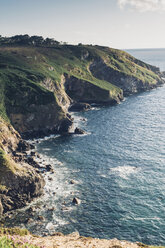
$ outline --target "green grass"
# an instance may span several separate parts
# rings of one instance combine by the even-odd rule
[[[31,244],[27,241],[25,240],[27,239],[23,239],[19,237],[11,236],[3,236],[5,237],[0,237],[0,248],[39,248],[40,246],[35,245]]]
[[[117,75],[130,76],[142,81],[145,84],[155,84],[159,78],[153,71],[153,67],[142,62],[134,58],[125,52],[118,50],[105,47],[84,45],[77,46],[69,45],[65,45],[61,46],[48,47],[12,46],[0,47],[0,114],[5,120],[9,121],[9,114],[15,112],[24,113],[28,112],[29,104],[47,104],[53,102],[56,104],[60,111],[58,100],[56,95],[43,87],[42,87],[41,82],[46,78],[50,78],[57,89],[61,83],[61,77],[64,73],[86,81],[102,89],[109,91],[110,97],[115,98],[121,91],[121,89],[115,86],[113,80],[110,82],[95,77],[89,69],[90,65],[93,61],[102,60],[105,62],[106,66],[113,70]]]
[[[20,172],[24,170],[20,168],[18,168],[18,167],[12,159],[0,148],[0,190],[2,191],[7,190],[6,185],[1,184],[2,180],[3,182],[4,180],[5,175],[10,174],[8,175],[13,174],[14,174],[19,170]]]
[[[39,245],[35,245],[31,243],[27,237],[31,234],[30,233],[27,229],[13,228],[0,228],[0,248],[44,248],[44,246]]]
[[[0,236],[3,235],[16,235],[23,236],[31,234],[30,233],[27,229],[13,228],[0,228]]]

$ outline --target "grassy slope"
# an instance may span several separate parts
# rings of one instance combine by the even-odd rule
[[[107,81],[100,80],[92,75],[89,69],[90,64],[95,60],[102,59],[107,65],[115,71],[138,78],[144,82],[153,83],[160,78],[155,73],[151,71],[152,67],[133,58],[133,57],[122,51],[103,47],[83,45],[79,46],[65,45],[52,48],[40,47],[0,47],[0,115],[7,119],[6,109],[10,106],[21,106],[23,111],[28,111],[28,104],[34,102],[40,104],[45,104],[53,101],[57,102],[56,96],[52,93],[42,87],[39,83],[45,78],[51,78],[57,85],[60,84],[61,76],[66,73],[89,82],[99,87],[110,91],[111,96],[116,96],[120,91],[120,89]],[[24,98],[20,96],[29,93],[29,102],[22,102]],[[87,53],[89,55],[85,58],[81,58]],[[54,70],[50,70],[51,66]],[[36,95],[37,93],[37,97],[33,97]]]
[[[156,68],[141,61],[136,59],[127,53],[123,51],[106,47],[101,47],[93,46],[95,47],[87,46],[93,54],[96,54],[100,56],[104,61],[107,65],[115,71],[122,73],[126,75],[132,76],[150,84],[155,83],[159,78],[152,70],[156,71]]]

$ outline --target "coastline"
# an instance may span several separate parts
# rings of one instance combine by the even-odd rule
[[[49,213],[53,215],[56,208],[55,204],[49,205],[46,204],[47,198],[55,197],[62,198],[63,186],[70,187],[68,195],[69,193],[72,199],[68,208],[65,203],[66,201],[65,197],[63,197],[63,203],[58,207],[64,212],[69,211],[73,208],[77,208],[79,204],[73,204],[74,197],[77,197],[77,193],[73,194],[73,189],[77,182],[70,177],[67,182],[63,181],[61,177],[63,173],[59,173],[59,178],[58,180],[56,170],[54,167],[58,168],[59,172],[63,170],[66,171],[66,168],[62,168],[62,164],[57,160],[53,159],[53,161],[45,155],[38,152],[37,148],[37,144],[42,141],[57,138],[61,136],[60,134],[53,134],[43,138],[33,139],[23,141],[28,144],[28,146],[32,148],[27,151],[23,151],[18,153],[15,151],[13,156],[16,160],[28,162],[44,179],[45,185],[43,189],[43,193],[40,197],[34,198],[31,202],[27,204],[22,208],[5,212],[1,221],[1,223],[7,222],[6,227],[10,227],[18,226],[17,219],[14,225],[14,219],[17,215],[17,214],[21,216],[23,223],[19,226],[25,228],[28,224],[30,225],[38,222],[41,227],[43,222],[44,224],[45,219],[42,215],[42,208],[46,208]],[[48,235],[56,231],[52,228],[52,224],[48,224],[46,229],[42,231],[44,235]],[[62,137],[70,135],[79,136],[89,135],[88,133],[80,134],[76,134],[72,132],[68,134],[63,134]],[[64,221],[57,216],[57,223],[63,223]],[[73,127],[74,131],[78,125],[78,122]],[[84,122],[80,116],[78,120]],[[23,215],[25,210],[25,218],[23,218],[22,213]],[[38,233],[34,231],[34,233]]]
[[[33,201],[32,202],[29,206],[29,208],[33,211],[31,212],[35,212],[32,214],[39,213],[37,212],[37,208],[35,209],[31,209],[31,205],[33,205],[34,201],[40,201],[40,199],[44,196],[40,196],[42,197],[36,199]],[[51,136],[39,139],[39,140],[43,141],[41,140],[47,140],[55,137],[59,137],[59,135],[57,136],[51,135]],[[39,223],[40,228],[42,225],[43,222],[44,224],[44,219],[40,218],[42,219],[36,221],[39,221],[40,225]],[[32,140],[28,141],[32,144],[34,144],[35,141],[35,143],[38,142],[38,139],[34,140],[34,141]],[[63,206],[64,210],[64,212],[67,211],[66,206]],[[49,211],[52,212],[52,206],[47,208],[51,210]],[[43,161],[44,163],[49,164],[50,160],[49,162],[47,161]],[[62,170],[62,169],[61,165],[58,165],[59,169]],[[46,171],[46,175],[47,179],[49,175],[49,171],[48,174]],[[32,224],[32,219],[30,219],[29,222],[29,223],[31,222]],[[40,166],[41,168],[43,167],[41,162]],[[53,181],[49,180],[47,181],[50,183]],[[38,218],[38,215],[35,216]],[[45,232],[45,234],[47,233],[49,232]],[[97,108],[94,109],[97,110]],[[46,160],[48,159],[43,159]],[[80,118],[81,120],[81,117]],[[55,175],[56,177],[56,174]],[[28,206],[27,207],[28,209]]]
[[[42,187],[40,188],[44,189],[44,194],[41,196],[37,195],[37,194],[21,202],[24,204],[29,204],[22,208],[18,206],[18,210],[13,210],[6,213],[6,217],[10,221],[7,223],[11,223],[14,225],[12,214],[23,213],[18,216],[21,216],[20,221],[22,227],[27,223],[30,227],[36,222],[37,229],[35,230],[39,233],[42,227],[42,235],[53,234],[60,221],[54,211],[57,205],[53,201],[54,198],[58,196],[61,201],[58,207],[59,207],[62,212],[63,210],[64,216],[66,212],[70,211],[70,207],[73,207],[73,203],[77,203],[74,206],[76,209],[81,199],[74,200],[78,195],[74,194],[74,186],[76,189],[76,182],[71,178],[65,182],[61,176],[60,181],[73,189],[69,191],[70,197],[69,204],[69,208],[66,202],[65,197],[61,197],[60,192],[65,192],[59,184],[57,178],[57,173],[56,168],[54,171],[54,166],[49,157],[44,157],[44,156],[37,152],[37,149],[33,147],[34,148],[27,151],[26,150],[16,151],[12,149],[9,153],[17,164],[25,162],[27,164],[26,169],[30,168],[28,164],[31,166],[32,171],[37,173],[44,181]],[[65,110],[67,119],[63,124],[61,128],[59,125],[54,129],[50,126],[47,130],[46,126],[39,130],[33,132],[33,130],[37,130],[33,126],[32,133],[28,132],[22,137],[25,138],[33,138],[27,142],[31,145],[29,146],[34,145],[43,140],[48,140],[57,136],[62,135],[64,138],[68,136],[76,135],[89,135],[89,133],[83,132],[85,131],[79,128],[69,132],[69,128],[73,122],[72,117],[68,111],[69,108],[71,108],[71,101],[69,106]],[[142,87],[137,91],[136,87],[132,89],[125,89],[125,94],[128,95],[136,94],[141,91],[148,91],[154,88],[161,87],[164,83],[162,78],[162,85],[156,84],[158,85]],[[56,220],[55,226],[53,222],[46,223],[45,219],[42,213],[45,208],[48,213],[50,221],[51,218]],[[84,109],[81,109],[82,105],[78,107],[78,111],[85,110],[93,110],[93,106],[92,108],[88,106],[90,102],[85,103]],[[117,101],[111,101],[111,104],[105,104],[105,106],[109,105],[113,105],[120,102],[118,101],[125,101],[125,98],[119,97]],[[67,172],[65,167],[57,161],[57,166],[61,172],[64,168],[66,174]],[[74,83],[75,78],[68,78],[68,85]],[[132,86],[135,83],[130,80],[125,82]],[[34,140],[32,139],[38,136],[44,137]],[[0,204],[0,215],[3,208]],[[80,86],[77,92],[83,90]],[[22,189],[23,192],[25,186],[21,185]],[[52,205],[50,203],[49,199],[52,199]],[[27,216],[25,217],[23,211],[26,210],[25,215]],[[27,141],[23,139],[22,142],[26,142]],[[85,81],[78,83],[84,83],[85,86]],[[99,108],[104,105],[100,104]],[[57,134],[60,129],[61,133]],[[32,228],[34,233],[35,233],[33,226]],[[57,133],[52,135],[51,133]],[[45,136],[49,134],[51,136]],[[53,187],[50,187],[52,183]],[[79,239],[82,237],[78,237],[78,241]],[[56,178],[54,182],[54,177]],[[80,105],[83,103],[79,103]],[[46,194],[48,198],[46,198]],[[1,204],[1,198],[0,201]]]

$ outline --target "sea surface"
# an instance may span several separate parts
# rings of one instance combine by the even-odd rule
[[[10,224],[26,227],[32,231],[39,234],[51,233],[58,231],[65,233],[70,233],[77,230],[81,235],[110,239],[113,238],[124,239],[132,241],[138,241],[149,244],[165,245],[165,86],[153,90],[128,97],[119,105],[108,107],[94,107],[91,111],[74,114],[75,124],[86,131],[86,135],[62,136],[53,136],[38,141],[37,146],[37,150],[41,155],[45,162],[54,166],[55,174],[47,173],[45,175],[46,181],[45,192],[44,196],[31,204],[34,211],[28,210],[28,207],[17,211],[14,219],[8,220]],[[165,71],[165,49],[144,50],[129,50],[128,52],[144,61],[157,66]],[[73,205],[72,201],[75,196],[82,201],[80,205]],[[28,218],[34,219],[27,224],[20,224]],[[38,217],[39,215],[44,216],[44,220]]]

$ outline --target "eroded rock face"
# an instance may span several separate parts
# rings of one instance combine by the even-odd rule
[[[28,164],[25,164],[20,167],[20,169],[17,173],[7,172],[5,174],[1,179],[0,183],[6,187],[6,189],[4,192],[0,192],[0,196],[4,212],[6,212],[10,210],[20,208],[26,205],[28,201],[29,203],[33,198],[42,195],[43,191],[43,188],[45,184],[44,180],[41,175],[38,174],[32,167],[27,165]]]
[[[24,151],[32,148],[31,146],[21,139],[19,135],[10,124],[0,119],[0,216],[4,212],[14,209],[22,207],[26,205],[26,203],[32,201],[34,197],[38,197],[42,194],[45,183],[43,177],[39,174],[37,172],[34,168],[23,161],[16,163],[13,159],[16,153],[17,147],[19,151]]]
[[[3,146],[3,149],[7,152],[11,152],[11,151],[16,149],[20,139],[20,135],[19,134],[10,124],[6,122],[0,117],[0,147]]]
[[[123,95],[121,90],[119,94],[117,95],[119,96],[115,96],[115,98],[111,96],[110,91],[106,90],[95,85],[90,83],[87,81],[80,79],[77,78],[73,76],[69,76],[65,74],[65,88],[66,92],[69,96],[72,99],[76,102],[89,103],[109,104],[113,104],[118,103],[123,99]]]
[[[68,96],[65,91],[64,86],[65,78],[62,74],[61,79],[61,80],[60,84],[58,84],[51,79],[52,78],[47,78],[41,82],[41,85],[45,88],[52,92],[54,92],[58,100],[59,105],[61,106],[64,111],[67,111],[70,105],[70,104],[72,101]]]
[[[141,80],[136,77],[136,68],[135,71],[135,77],[120,71],[114,70],[106,64],[106,62],[101,59],[97,59],[99,60],[96,60],[92,63],[91,64],[89,68],[93,75],[98,78],[102,80],[105,80],[115,85],[123,90],[124,96],[125,96],[139,92],[145,91],[156,87],[164,83],[163,79],[161,82],[160,78],[154,81],[149,84],[150,83]],[[159,69],[153,66],[149,66],[152,68],[148,68],[159,74]]]
[[[29,107],[29,113],[25,114],[20,114],[14,113],[10,114],[10,118],[12,123],[16,130],[20,133],[23,138],[42,137],[49,135],[53,133],[58,133],[60,129],[61,131],[63,128],[65,122],[65,129],[65,130],[69,130],[70,126],[73,124],[71,118],[69,118],[62,110],[60,113],[60,108],[58,109],[56,105],[52,104],[48,104],[50,105],[30,106]],[[68,126],[66,126],[67,122]]]

